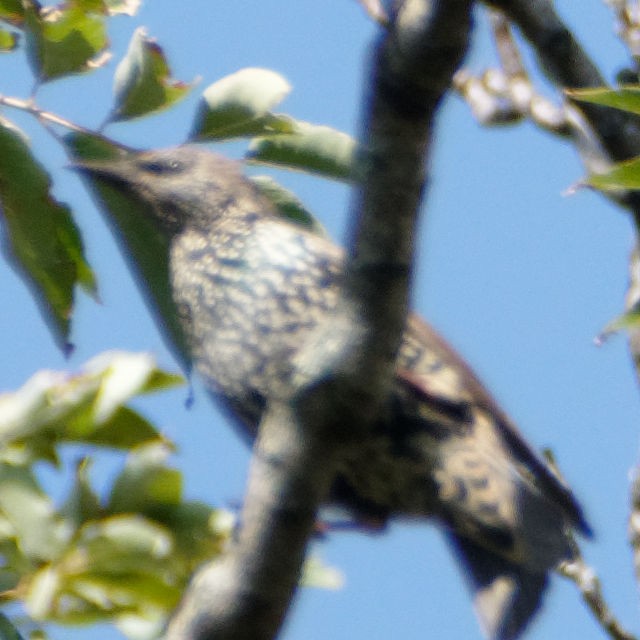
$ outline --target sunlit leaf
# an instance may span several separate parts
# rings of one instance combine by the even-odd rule
[[[24,9],[21,0],[0,0],[0,19],[10,24],[17,26],[21,26],[24,20]]]
[[[626,85],[616,89],[604,88],[566,90],[567,95],[576,100],[580,101],[614,108],[640,115],[640,86],[634,85]]]
[[[28,0],[24,3],[25,9],[27,52],[36,77],[43,81],[74,73],[85,71],[90,68],[90,61],[106,48],[108,43],[104,13],[104,3],[100,0],[69,0],[63,5],[53,8],[42,9],[34,0]]]
[[[608,323],[596,338],[596,343],[601,344],[614,334],[624,330],[632,331],[640,329],[640,307],[636,305],[628,311],[618,316]]]
[[[19,272],[33,289],[37,301],[59,344],[67,348],[75,285],[79,284],[90,293],[95,293],[95,282],[93,274],[85,258],[81,239],[67,206],[56,201],[51,194],[51,182],[48,174],[33,156],[23,136],[5,122],[0,122],[0,210],[6,229],[5,251]]]
[[[115,106],[112,117],[113,120],[127,120],[167,108],[187,95],[192,85],[171,79],[169,67],[162,48],[152,39],[147,36],[144,28],[138,28],[134,33],[127,54],[117,67],[114,79]]]
[[[11,452],[12,447],[27,446],[33,457],[42,451],[48,452],[55,442],[71,441],[103,445],[126,449],[160,437],[157,430],[139,415],[122,405],[134,396],[154,390],[158,378],[162,377],[165,385],[179,383],[181,378],[159,372],[153,359],[147,354],[125,354],[121,352],[108,352],[89,362],[83,371],[72,376],[62,372],[39,371],[17,391],[0,395],[0,445]],[[126,378],[129,370],[133,373],[131,379]]]
[[[141,0],[106,0],[105,3],[110,15],[125,14],[123,15],[133,16],[137,14],[141,5]]]
[[[607,190],[640,189],[640,158],[636,158],[614,165],[611,170],[605,173],[593,173],[588,176],[586,183],[593,187],[603,190]]]
[[[140,608],[138,615],[126,613],[118,616],[116,622],[116,626],[124,635],[133,640],[151,640],[161,637],[166,625],[167,615],[167,610],[146,606]]]
[[[356,142],[349,135],[328,127],[315,125],[296,121],[295,132],[288,134],[279,134],[260,137],[252,141],[247,156],[250,161],[296,169],[334,179],[351,180],[357,176],[356,157]]]
[[[182,491],[182,476],[177,470],[169,468],[166,463],[170,450],[165,443],[154,443],[139,448],[130,453],[125,466],[123,470],[115,480],[108,503],[109,513],[134,512],[148,513],[166,505],[175,506],[181,501]]]
[[[14,50],[18,44],[18,36],[16,33],[0,28],[0,52],[6,52]]]
[[[84,370],[88,376],[94,375],[100,377],[100,389],[93,408],[93,418],[99,423],[107,421],[124,402],[136,395],[171,387],[182,383],[182,377],[161,371],[157,367],[155,358],[150,353],[134,353],[122,351],[108,351],[97,356],[86,363]]]
[[[127,450],[158,437],[158,431],[154,426],[139,414],[130,408],[121,406],[111,415],[107,421],[98,423],[93,423],[89,432],[81,423],[70,423],[67,428],[66,439],[84,442],[91,444]]]
[[[86,572],[108,575],[133,574],[143,571],[151,575],[155,572],[162,571],[158,564],[163,558],[167,558],[173,550],[173,540],[164,527],[136,514],[124,514],[110,517],[84,526],[79,536],[86,558]]]
[[[96,519],[100,516],[101,512],[100,501],[97,494],[90,484],[88,474],[88,470],[91,462],[86,459],[76,466],[74,481],[73,485],[64,504],[60,509],[60,513],[64,515],[67,520],[77,527],[88,521]]]
[[[334,567],[331,567],[323,563],[319,557],[311,555],[304,563],[301,584],[307,587],[312,587],[335,590],[343,588],[345,581],[344,574],[339,570]]]
[[[36,619],[44,619],[51,616],[55,609],[55,603],[60,584],[60,577],[57,568],[54,566],[45,565],[41,570],[37,572],[29,584],[29,588],[24,598],[27,609],[31,616]]]
[[[11,524],[18,545],[25,555],[33,559],[50,560],[57,555],[69,532],[65,528],[63,522],[56,517],[52,503],[39,487],[30,470],[23,467],[14,467],[4,464],[0,468],[0,513]]]
[[[284,77],[271,70],[259,68],[246,68],[219,80],[208,87],[203,93],[192,134],[193,139],[228,139],[277,132],[292,132],[293,123],[289,117],[272,114],[271,109],[282,101],[290,91],[291,87]]]

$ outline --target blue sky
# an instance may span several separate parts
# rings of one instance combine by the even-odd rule
[[[478,127],[459,98],[449,97],[440,116],[430,184],[421,227],[413,300],[415,308],[432,322],[469,361],[533,444],[552,447],[562,470],[583,502],[597,538],[584,546],[586,557],[597,569],[614,612],[623,623],[639,634],[638,597],[627,539],[629,471],[637,460],[640,406],[624,337],[616,337],[597,349],[592,338],[622,309],[633,232],[625,215],[596,194],[584,191],[568,197],[561,194],[582,176],[582,169],[571,147],[529,125],[489,130]],[[111,126],[106,134],[139,148],[182,143],[188,132],[200,90],[220,77],[246,66],[270,67],[286,76],[294,87],[282,109],[299,118],[356,133],[368,51],[375,31],[354,0],[309,3],[281,0],[178,3],[158,0],[147,3],[137,18],[114,20],[112,38],[116,59],[123,54],[132,31],[141,23],[166,48],[175,76],[185,80],[203,78],[191,98],[172,111],[136,123]],[[356,638],[450,639],[481,638],[463,581],[436,528],[422,524],[394,524],[384,535],[336,534],[315,548],[325,561],[343,570],[347,583],[342,591],[302,590],[282,638],[349,640]],[[56,196],[74,206],[100,286],[102,305],[80,299],[72,337],[77,349],[68,361],[57,351],[24,285],[6,265],[0,262],[0,287],[3,302],[0,317],[0,389],[14,389],[39,368],[75,368],[103,349],[151,350],[166,368],[176,369],[100,216],[75,175],[65,169],[63,151],[26,116],[6,112],[30,133],[39,158],[54,171]],[[141,409],[180,445],[175,463],[185,471],[187,495],[223,506],[238,502],[242,494],[249,453],[196,383],[194,408],[185,409],[186,389],[140,402]],[[109,108],[114,63],[89,78],[62,80],[41,89],[41,105],[88,126],[98,126]],[[553,637],[603,639],[571,584],[555,577],[543,609],[527,637],[534,640]],[[625,53],[614,37],[610,13],[599,0],[562,1],[556,4],[610,78],[625,61]],[[295,174],[280,174],[281,181],[296,191],[338,240],[343,236],[349,191],[343,186]],[[0,58],[0,93],[27,96],[31,84],[27,69],[8,56]],[[469,64],[477,71],[493,58],[480,28]],[[86,637],[60,630],[56,638]]]

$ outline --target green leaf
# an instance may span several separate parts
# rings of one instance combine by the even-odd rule
[[[137,514],[117,515],[84,525],[79,535],[80,545],[86,555],[85,572],[90,573],[108,575],[144,573],[152,574],[161,574],[164,570],[159,564],[173,552],[173,541],[166,528]]]
[[[84,367],[87,376],[96,376],[100,381],[100,385],[93,409],[93,419],[99,423],[104,423],[111,419],[124,402],[137,395],[177,385],[182,383],[182,377],[166,373],[157,369],[155,358],[149,353],[133,353],[121,351],[107,351],[93,358]]]
[[[614,334],[623,330],[632,331],[630,332],[637,331],[640,327],[640,305],[635,305],[634,307],[610,321],[599,334],[596,339],[596,343],[599,345],[603,343]]]
[[[57,562],[42,567],[26,585],[25,605],[33,617],[69,624],[86,623],[112,617],[121,612],[139,612],[149,605],[160,606],[167,611],[176,604],[186,580],[174,581],[171,575],[171,559],[175,549],[172,537],[164,527],[135,514],[126,514],[86,523],[74,537],[74,543]]]
[[[27,50],[34,73],[40,81],[44,81],[71,74],[86,71],[91,68],[90,61],[106,48],[108,44],[104,14],[106,10],[102,0],[69,0],[63,5],[43,9],[33,0],[24,3],[25,7]]]
[[[0,638],[3,640],[24,640],[16,628],[11,622],[4,614],[0,613]]]
[[[317,234],[326,237],[326,233],[323,227],[292,192],[284,188],[269,176],[254,176],[249,178],[257,185],[260,192],[272,202],[276,207],[281,216],[289,221]]]
[[[640,158],[635,158],[630,160],[614,165],[612,169],[606,173],[590,174],[586,181],[587,184],[595,188],[603,190],[611,191],[627,189],[640,189]]]
[[[16,33],[0,28],[0,52],[6,52],[14,50],[18,44],[18,36]]]
[[[90,485],[88,474],[90,466],[90,460],[86,458],[76,466],[74,481],[72,488],[63,506],[61,507],[60,512],[65,518],[77,528],[86,522],[98,519],[102,512],[99,497]]]
[[[80,160],[92,160],[111,159],[122,156],[126,156],[132,150],[105,137],[97,134],[93,134],[73,132],[67,135],[63,140],[66,148],[73,159]]]
[[[125,14],[123,15],[133,16],[137,14],[141,5],[141,0],[106,0],[105,4],[106,4],[109,14],[112,15]]]
[[[76,424],[72,423],[67,426],[66,439],[79,441],[85,443],[125,450],[129,450],[139,445],[159,437],[157,429],[139,414],[127,407],[118,407],[106,422],[91,425],[91,429],[89,433],[81,426],[76,435]]]
[[[336,590],[343,588],[345,581],[344,574],[338,569],[324,564],[320,558],[312,555],[305,560],[301,581],[302,586]]]
[[[145,205],[95,178],[84,176],[106,216],[132,269],[137,276],[137,282],[148,304],[162,325],[165,336],[176,357],[186,371],[190,369],[189,349],[179,321],[179,315],[174,303],[170,283],[168,245],[166,238],[159,232],[145,209]],[[73,134],[65,138],[65,143],[74,159],[89,161],[116,157],[130,151],[102,137],[83,134]]]
[[[182,498],[182,476],[177,470],[167,467],[166,461],[171,449],[165,443],[157,442],[140,447],[129,454],[125,467],[115,481],[108,502],[108,509],[110,513],[138,512],[146,514],[154,513],[159,508],[178,505]]]
[[[0,0],[0,19],[15,26],[21,26],[24,20],[24,9],[21,0]]]
[[[22,135],[6,121],[0,121],[0,206],[7,233],[6,251],[18,272],[33,289],[36,300],[57,341],[64,349],[68,348],[68,340],[74,297],[74,289],[77,283],[90,293],[95,294],[95,282],[93,274],[85,258],[80,234],[72,219],[69,208],[55,200],[51,194],[51,182],[48,174],[34,158]]]
[[[640,115],[640,86],[634,85],[626,85],[618,89],[602,88],[565,90],[568,96],[578,101],[610,107],[633,113]]]
[[[115,106],[112,117],[114,121],[128,120],[167,108],[187,95],[193,85],[170,79],[170,70],[162,48],[152,39],[148,38],[143,28],[138,28],[133,34],[127,54],[117,67],[114,79]]]
[[[356,157],[356,141],[346,134],[331,128],[297,121],[294,133],[263,136],[252,141],[247,156],[250,161],[296,169],[334,179],[351,180],[357,176]]]
[[[151,640],[162,637],[167,621],[167,610],[163,610],[153,607],[147,606],[136,614],[125,613],[118,616],[116,623],[117,628],[127,637],[136,640]]]
[[[224,545],[231,538],[235,521],[231,513],[214,509],[208,505],[193,501],[179,504],[155,511],[154,519],[162,523],[171,531],[176,543],[176,555],[175,560],[181,574],[188,578],[193,571],[205,560],[209,560],[221,553]]]
[[[17,544],[25,555],[34,560],[50,560],[57,556],[69,533],[61,520],[57,518],[52,504],[47,496],[40,489],[31,471],[26,468],[0,464],[0,512],[12,526]]]
[[[125,449],[159,438],[157,430],[139,415],[122,405],[133,397],[160,388],[157,384],[158,378],[178,384],[181,378],[159,372],[152,357],[147,354],[127,354],[120,352],[108,352],[91,360],[82,372],[73,376],[61,372],[39,371],[18,391],[0,395],[0,456],[9,460],[20,461],[20,451],[25,462],[42,457],[51,458],[54,444],[67,441],[81,442]]]
[[[271,109],[282,101],[292,88],[284,77],[271,70],[258,68],[245,68],[210,85],[203,93],[191,136],[195,139],[221,140],[277,132],[292,132],[293,122],[289,117],[271,114]]]
[[[162,577],[149,573],[129,571],[130,572],[113,572],[117,575],[101,575],[95,572],[89,572],[64,584],[65,592],[65,601],[73,593],[78,599],[73,611],[66,610],[57,616],[58,621],[69,624],[96,621],[102,618],[118,619],[124,613],[141,613],[151,607],[164,613],[164,617],[178,603],[181,593],[179,588]],[[160,566],[157,559],[151,561]]]

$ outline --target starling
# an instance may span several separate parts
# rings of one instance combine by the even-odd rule
[[[462,359],[420,317],[410,315],[397,360],[397,376],[384,413],[376,422],[366,441],[344,456],[330,492],[330,502],[347,509],[357,521],[385,522],[394,517],[435,518],[460,561],[473,592],[476,609],[486,635],[493,640],[511,640],[519,636],[538,607],[550,573],[561,560],[572,558],[571,530],[575,528],[589,536],[589,528],[572,493],[529,446]],[[189,144],[171,149],[131,153],[121,159],[79,163],[76,168],[142,205],[168,246],[170,287],[192,360],[211,393],[227,407],[248,436],[254,437],[269,398],[291,376],[291,360],[308,335],[335,310],[341,281],[342,251],[325,238],[284,219],[241,171],[240,164]]]

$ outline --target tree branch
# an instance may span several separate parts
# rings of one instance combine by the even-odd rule
[[[41,121],[44,124],[53,124],[62,126],[69,130],[77,132],[84,133],[95,136],[95,132],[80,126],[56,114],[42,109],[37,106],[32,98],[26,100],[0,94],[0,105],[3,105],[21,110],[31,114]]]
[[[579,590],[586,604],[600,624],[604,632],[613,640],[637,640],[636,636],[624,629],[613,615],[603,596],[600,580],[594,570],[585,563],[582,557],[579,553],[574,561],[562,563],[558,569],[559,573],[573,582]]]
[[[192,583],[167,632],[166,640],[245,640],[274,638],[282,623],[298,581],[306,547],[314,527],[316,514],[333,478],[336,461],[347,447],[357,445],[388,391],[394,371],[395,356],[405,324],[413,249],[414,227],[424,183],[424,157],[430,146],[435,112],[467,47],[472,0],[408,0],[397,4],[389,26],[374,50],[372,93],[366,102],[363,148],[367,149],[363,176],[351,209],[355,223],[343,294],[336,313],[303,350],[296,363],[295,389],[283,390],[282,399],[271,404],[261,425],[252,463],[239,536],[222,559],[202,569]]]
[[[580,44],[555,11],[551,0],[485,0],[486,4],[495,7],[505,13],[512,22],[517,25],[535,50],[543,68],[553,83],[561,89],[606,86],[606,81]],[[634,115],[617,110],[596,105],[571,103],[581,113],[601,144],[600,149],[577,146],[588,168],[594,160],[588,154],[606,153],[607,158],[600,158],[601,163],[622,161],[640,154],[640,120]],[[637,231],[640,230],[640,193],[629,192],[616,199],[633,213]]]

